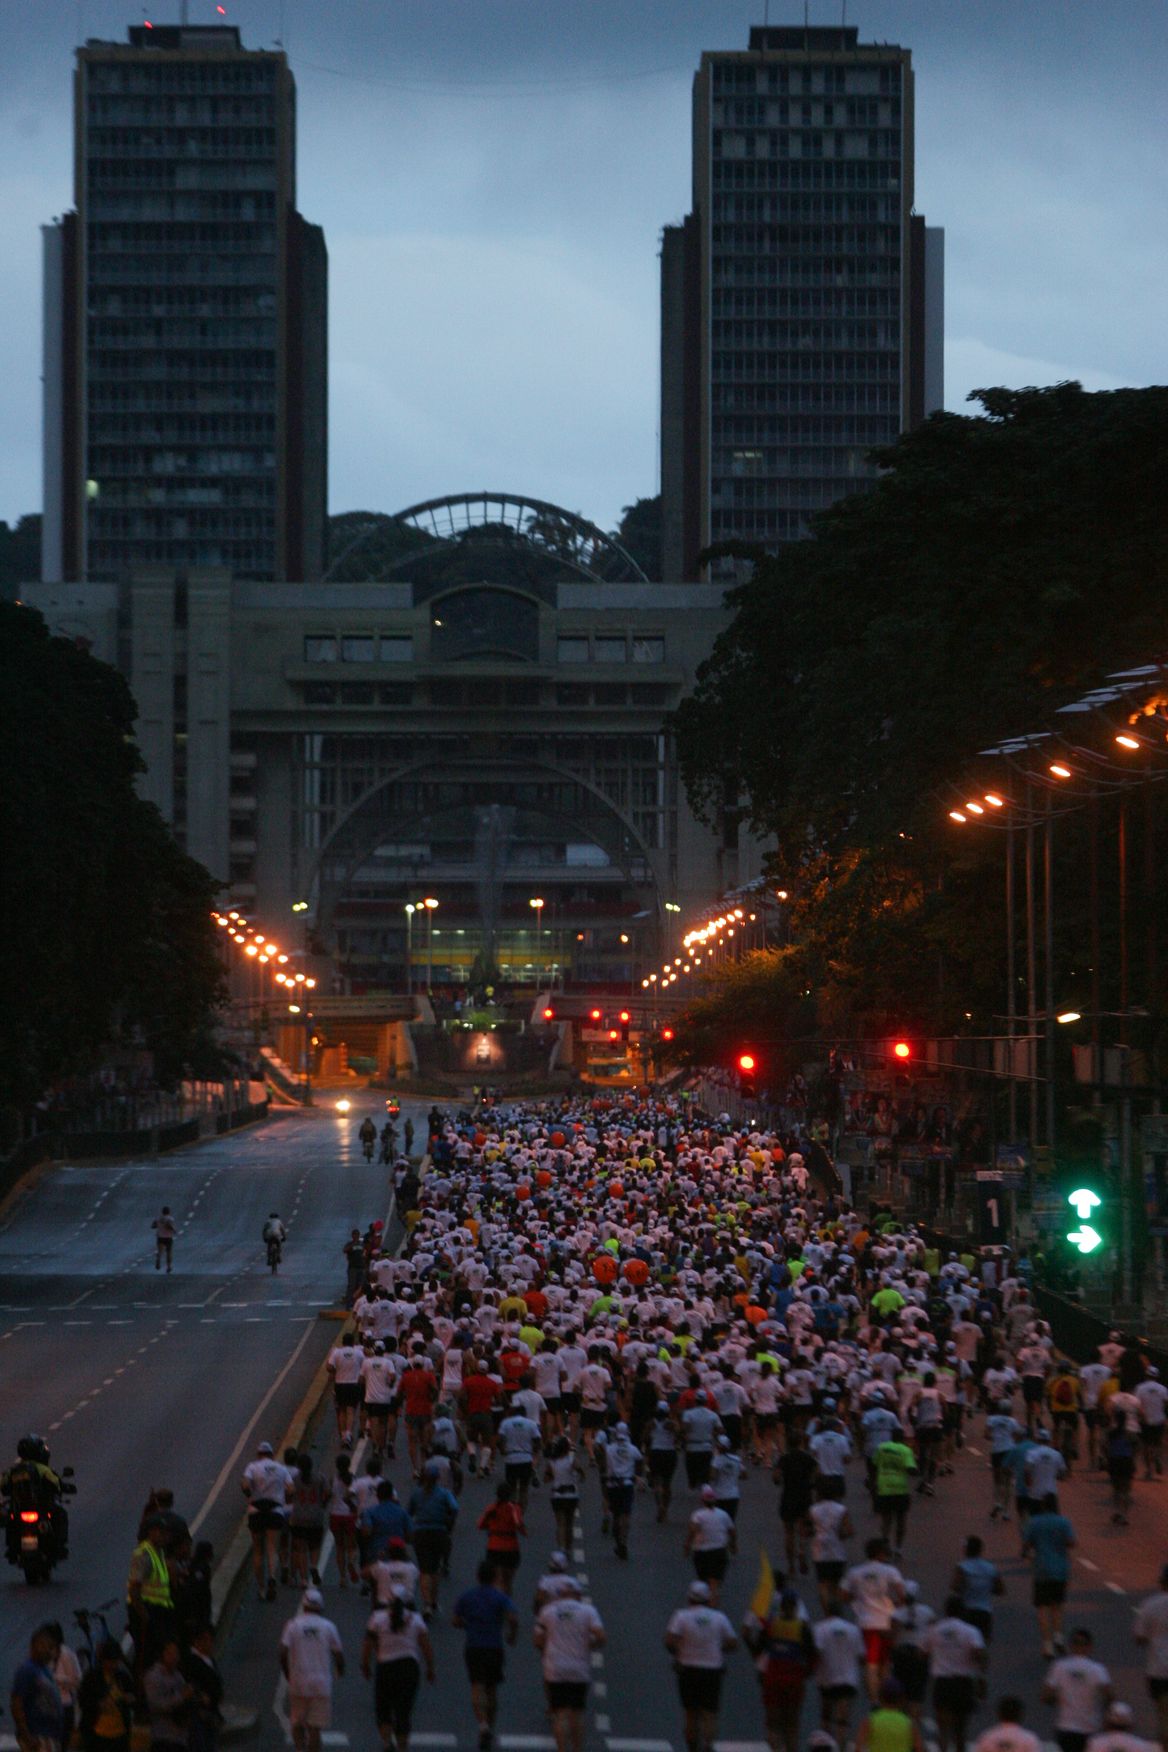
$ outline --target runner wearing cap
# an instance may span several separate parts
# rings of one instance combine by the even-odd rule
[[[702,1488],[702,1505],[693,1511],[689,1519],[683,1546],[684,1554],[692,1557],[696,1578],[709,1584],[711,1604],[717,1605],[722,1582],[727,1570],[730,1557],[737,1549],[735,1525],[724,1510],[716,1506],[712,1487],[707,1485]]]
[[[286,1506],[289,1481],[288,1470],[275,1459],[272,1444],[266,1441],[259,1443],[255,1457],[244,1470],[241,1483],[248,1506],[248,1527],[251,1538],[253,1567],[260,1599],[270,1601],[276,1599],[280,1539],[287,1522]]]
[[[727,1617],[711,1604],[709,1584],[697,1579],[689,1584],[686,1606],[672,1613],[665,1631],[665,1645],[674,1662],[684,1719],[684,1735],[687,1752],[700,1752],[714,1743],[727,1654],[737,1645],[737,1637]]]
[[[334,1679],[343,1676],[345,1667],[342,1645],[336,1626],[323,1615],[323,1597],[315,1587],[304,1592],[300,1613],[285,1624],[280,1641],[280,1665],[288,1686],[288,1719],[296,1752],[320,1752],[322,1731],[330,1727]]]
[[[568,1578],[564,1593],[542,1606],[533,1625],[533,1642],[539,1652],[549,1714],[558,1752],[582,1752],[592,1652],[603,1647],[606,1639],[603,1623],[594,1606],[583,1601],[580,1583],[574,1578]]]

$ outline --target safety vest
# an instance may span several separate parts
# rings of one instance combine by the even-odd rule
[[[133,1556],[147,1555],[152,1573],[142,1584],[140,1596],[142,1603],[149,1608],[173,1609],[169,1569],[165,1557],[149,1540],[141,1542],[135,1549]]]

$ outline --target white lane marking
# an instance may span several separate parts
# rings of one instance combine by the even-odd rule
[[[1098,1572],[1099,1566],[1088,1558],[1082,1557],[1078,1560],[1084,1568],[1093,1572]]]
[[[590,1664],[593,1670],[604,1667],[604,1661],[603,1654],[598,1650],[593,1650],[590,1654]]]
[[[611,1720],[607,1714],[597,1714],[595,1718],[595,1727],[598,1732],[604,1734],[608,1734],[611,1730]]]
[[[294,1366],[314,1330],[314,1326],[307,1326],[299,1342],[245,1428],[211,1488],[206,1499],[190,1523],[190,1531],[192,1535],[196,1533],[210,1512],[216,1498],[233,1472],[250,1438],[275,1395]]]
[[[606,1699],[608,1694],[607,1682],[603,1680],[598,1680],[593,1682],[592,1690],[593,1696],[597,1699]]]
[[[769,1752],[768,1742],[752,1742],[714,1741],[714,1752]]]
[[[124,1319],[114,1319],[106,1322],[107,1326],[130,1326],[134,1322]]]
[[[610,1752],[672,1752],[671,1743],[663,1740],[611,1737],[606,1741]],[[599,1727],[599,1718],[596,1725]]]
[[[1112,1581],[1107,1581],[1105,1585],[1109,1591],[1121,1596],[1125,1595],[1127,1591],[1120,1585]]]
[[[496,1736],[496,1743],[510,1752],[554,1752],[556,1743],[551,1736],[505,1734]]]
[[[427,1748],[454,1748],[457,1744],[457,1738],[454,1734],[439,1732],[410,1732],[410,1743],[412,1747]]]

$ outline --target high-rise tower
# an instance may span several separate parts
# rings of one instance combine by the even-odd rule
[[[665,228],[662,252],[661,448],[665,578],[697,578],[700,550],[737,539],[769,548],[807,533],[809,515],[875,479],[866,452],[891,441],[943,404],[943,234],[913,212],[914,108],[911,51],[894,45],[860,43],[855,28],[752,28],[749,50],[703,53],[693,96],[693,211],[682,225]]]
[[[78,51],[75,78],[75,211],[44,229],[44,578],[123,582],[134,573],[213,571],[248,580],[319,578],[324,568],[327,471],[327,260],[323,234],[295,210],[295,85],[283,52],[245,50],[234,26],[132,26],[127,44],[91,41]]]

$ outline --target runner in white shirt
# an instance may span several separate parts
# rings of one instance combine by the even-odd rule
[[[856,1622],[864,1636],[866,1673],[870,1700],[875,1704],[891,1658],[893,1613],[906,1597],[902,1572],[887,1561],[888,1545],[879,1537],[868,1540],[866,1548],[866,1561],[847,1570],[842,1580],[840,1591],[844,1599],[851,1603]]]
[[[1137,1610],[1132,1628],[1135,1640],[1145,1651],[1145,1674],[1147,1687],[1156,1709],[1162,1745],[1168,1743],[1168,1565],[1161,1570],[1159,1591],[1145,1598]]]
[[[364,1357],[360,1377],[363,1393],[363,1408],[366,1432],[375,1453],[384,1454],[389,1443],[388,1426],[392,1407],[397,1394],[398,1370],[395,1359],[386,1354],[384,1343],[378,1340],[372,1355]]]
[[[603,1623],[595,1608],[582,1600],[580,1584],[573,1579],[573,1585],[562,1597],[541,1607],[533,1628],[533,1641],[540,1654],[546,1696],[558,1752],[582,1752],[592,1652],[602,1647],[606,1639]]]
[[[929,1658],[933,1684],[933,1702],[940,1746],[946,1750],[953,1743],[959,1752],[963,1752],[967,1724],[976,1704],[976,1682],[988,1660],[985,1641],[980,1630],[960,1617],[961,1601],[952,1595],[947,1601],[945,1614],[924,1633],[921,1645]]]
[[[849,1741],[852,1709],[861,1686],[865,1654],[864,1638],[855,1624],[835,1611],[831,1611],[811,1630],[818,1656],[815,1673],[821,1700],[821,1721],[824,1730],[833,1736],[837,1746],[842,1747]]]
[[[727,1617],[711,1605],[708,1584],[694,1580],[687,1591],[687,1605],[672,1614],[665,1629],[665,1646],[674,1661],[684,1718],[684,1735],[687,1748],[714,1746],[726,1655],[736,1646],[737,1636]]]
[[[853,1529],[845,1501],[831,1493],[832,1486],[820,1486],[821,1494],[810,1510],[812,1526],[811,1555],[815,1570],[822,1611],[826,1614],[836,1612],[839,1602],[839,1586],[845,1570],[847,1555],[844,1541],[851,1536]]]
[[[1043,1701],[1054,1706],[1055,1737],[1066,1747],[1063,1736],[1088,1736],[1098,1733],[1102,1729],[1105,1709],[1112,1699],[1111,1679],[1107,1668],[1093,1658],[1093,1637],[1085,1628],[1071,1633],[1069,1654],[1055,1661],[1048,1670],[1043,1688]]]
[[[345,1664],[341,1641],[335,1625],[323,1615],[323,1597],[317,1589],[311,1588],[304,1593],[302,1612],[285,1624],[280,1643],[280,1665],[288,1684],[288,1715],[296,1752],[319,1752],[322,1731],[331,1725],[331,1703],[334,1678],[343,1676]]]
[[[1161,1474],[1163,1469],[1162,1450],[1168,1395],[1168,1390],[1159,1377],[1159,1370],[1154,1366],[1148,1366],[1146,1377],[1133,1391],[1139,1404],[1141,1416],[1141,1446],[1145,1469],[1145,1478],[1150,1479]]]
[[[1117,1701],[1108,1706],[1103,1730],[1090,1738],[1087,1744],[1087,1752],[1159,1752],[1159,1743],[1141,1737],[1133,1732],[1134,1712],[1129,1704]]]
[[[999,1699],[997,1724],[982,1733],[974,1743],[971,1752],[1041,1752],[1041,1742],[1037,1736],[1021,1726],[1023,1707],[1021,1700],[1013,1695]]]
[[[692,1555],[697,1579],[709,1583],[711,1604],[717,1605],[721,1584],[726,1572],[730,1555],[737,1550],[734,1522],[724,1510],[716,1506],[712,1486],[706,1485],[702,1491],[702,1506],[692,1513],[687,1527],[683,1549],[687,1556]]]
[[[287,1469],[274,1458],[272,1444],[263,1441],[257,1449],[255,1457],[244,1470],[241,1483],[248,1506],[248,1526],[252,1543],[253,1568],[260,1597],[270,1601],[276,1599],[280,1538],[286,1526],[286,1507],[289,1476]]]

